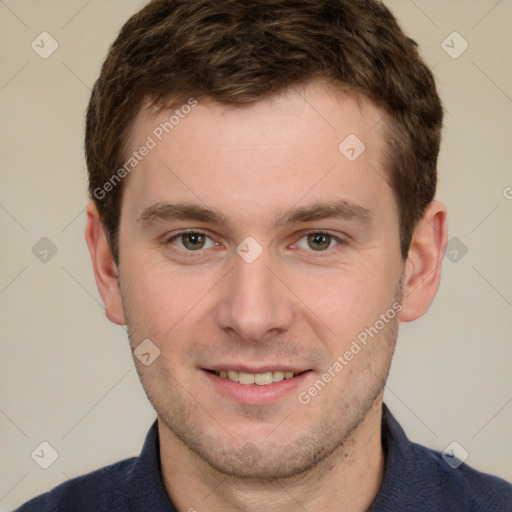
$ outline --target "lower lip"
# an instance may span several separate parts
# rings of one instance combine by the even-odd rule
[[[312,371],[306,371],[294,377],[270,384],[266,385],[249,384],[245,385],[218,376],[205,370],[202,371],[214,386],[216,390],[240,403],[250,405],[263,405],[275,403],[295,391],[300,385],[304,386],[304,381]]]

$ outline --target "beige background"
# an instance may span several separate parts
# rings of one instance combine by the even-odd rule
[[[0,0],[0,227],[1,231],[0,302],[0,510],[7,510],[73,476],[138,453],[154,415],[139,384],[128,347],[125,330],[106,321],[95,285],[83,234],[86,176],[83,154],[83,118],[89,95],[107,49],[124,21],[144,3],[133,0],[52,1]],[[512,2],[508,0],[392,0],[386,1],[409,34],[419,42],[426,60],[434,70],[448,114],[440,164],[439,198],[449,206],[449,232],[468,248],[464,256],[453,240],[449,250],[456,261],[445,258],[441,289],[428,315],[413,324],[403,325],[386,395],[386,401],[413,440],[441,450],[455,440],[469,453],[468,464],[512,480],[512,337],[512,198],[512,170],[511,158],[512,112],[512,78],[510,60],[512,41]],[[49,442],[60,456],[46,471],[33,462],[31,453],[43,441]],[[42,31],[50,33],[60,47],[44,60],[30,46]],[[456,30],[470,46],[455,60],[442,49],[442,42]],[[42,263],[31,250],[43,236],[51,240],[58,252]],[[459,36],[450,36],[445,44],[452,55],[464,46]]]

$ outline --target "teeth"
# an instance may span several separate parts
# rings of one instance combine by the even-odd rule
[[[269,384],[273,382],[272,373],[273,372],[268,372],[264,373],[255,374],[254,379],[255,384],[260,385],[265,385]]]
[[[238,382],[242,384],[254,384],[255,380],[255,375],[253,374],[248,373],[244,372],[239,372],[238,378]]]
[[[285,377],[285,373],[281,371],[277,371],[275,372],[271,372],[272,374],[272,378],[273,382],[278,382],[282,381]]]
[[[215,372],[216,375],[222,378],[226,378],[234,382],[246,385],[254,384],[262,386],[270,384],[274,382],[279,382],[285,379],[289,379],[297,375],[299,373],[279,371],[259,373],[255,374],[244,372],[220,370]]]
[[[228,371],[227,374],[227,378],[235,382],[238,382],[239,374],[239,372],[235,371]]]

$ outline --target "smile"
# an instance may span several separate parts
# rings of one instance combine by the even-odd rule
[[[267,405],[275,403],[287,398],[293,399],[296,395],[297,389],[305,387],[305,383],[312,373],[312,369],[305,369],[298,367],[262,365],[258,367],[227,365],[220,364],[210,369],[203,368],[203,374],[211,384],[213,390],[239,403],[247,405]]]
[[[218,370],[213,373],[219,377],[244,385],[255,385],[263,386],[283,381],[283,380],[293,378],[302,372],[282,371],[271,371],[260,373],[250,373],[241,371],[225,370]]]

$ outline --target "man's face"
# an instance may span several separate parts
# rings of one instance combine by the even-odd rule
[[[148,367],[136,361],[144,388],[159,416],[161,429],[171,437],[176,436],[211,466],[223,472],[246,477],[283,477],[300,473],[333,452],[379,403],[391,361],[399,320],[378,321],[401,297],[402,261],[400,257],[398,214],[393,192],[385,180],[381,112],[364,98],[359,100],[316,82],[304,88],[244,107],[230,107],[202,101],[159,142],[153,131],[174,112],[167,110],[157,114],[146,109],[138,115],[130,142],[133,151],[143,146],[150,135],[157,144],[126,179],[120,223],[120,284],[132,348],[149,338],[161,353]],[[352,358],[333,371],[333,366],[363,331],[373,327],[373,334]],[[331,379],[316,393],[307,391],[330,369]],[[256,384],[239,383],[224,376],[229,371],[232,378]]]

